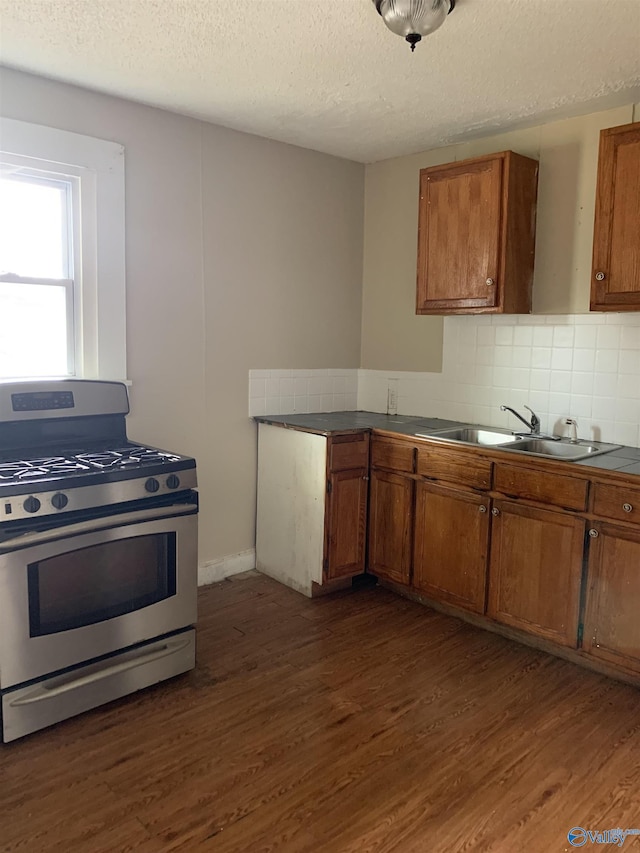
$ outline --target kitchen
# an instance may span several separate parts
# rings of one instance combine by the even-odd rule
[[[580,437],[594,438],[590,427],[610,421],[610,432],[601,439],[638,446],[638,397],[620,397],[612,390],[613,362],[599,371],[590,367],[599,340],[611,352],[639,352],[631,346],[637,314],[587,315],[598,137],[599,129],[638,120],[637,96],[604,110],[595,103],[589,113],[406,157],[387,159],[369,166],[253,136],[3,67],[1,74],[3,115],[17,120],[53,126],[123,143],[127,159],[127,351],[131,402],[128,433],[146,442],[193,455],[197,459],[200,493],[207,520],[201,524],[200,580],[211,582],[254,567],[256,441],[254,424],[248,419],[249,370],[287,371],[264,377],[264,396],[252,392],[253,415],[269,397],[293,398],[294,409],[309,403],[308,396],[331,395],[331,407],[386,411],[389,380],[397,382],[398,412],[508,425],[498,405],[530,403],[550,430],[561,414],[578,419]],[[541,159],[533,312],[530,317],[483,319],[415,317],[415,248],[417,217],[417,172],[427,165],[508,149]],[[538,359],[553,358],[556,341],[559,349],[579,350],[594,387],[568,388]],[[470,361],[475,366],[527,371],[487,394],[485,384],[464,381]],[[438,387],[437,410],[432,407],[431,385],[442,366],[453,375]],[[474,349],[491,364],[475,361]],[[216,655],[215,643],[200,648]],[[597,328],[595,345],[587,327]]]

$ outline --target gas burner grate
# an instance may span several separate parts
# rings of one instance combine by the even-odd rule
[[[181,457],[175,454],[141,446],[134,445],[128,446],[124,445],[115,449],[103,449],[64,455],[40,456],[29,459],[13,459],[0,461],[0,484],[6,486],[12,483],[16,484],[47,479],[54,476],[61,477],[77,474],[103,472],[106,477],[108,472],[125,471],[152,465],[164,465],[180,461]]]
[[[98,452],[78,454],[77,458],[91,467],[103,469],[115,467],[121,467],[123,464],[123,456],[119,453],[115,451]]]
[[[147,464],[156,462],[163,463],[179,461],[179,456],[150,448],[132,446],[134,447],[98,452],[78,454],[77,458],[84,464],[102,469],[134,467],[145,463]]]
[[[88,466],[83,464],[72,458],[68,459],[64,457],[48,457],[29,460],[19,460],[0,464],[0,481],[20,481],[35,478],[45,477],[51,474],[70,473],[88,470]]]

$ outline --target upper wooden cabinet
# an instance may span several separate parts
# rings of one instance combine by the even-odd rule
[[[640,311],[640,122],[601,130],[598,170],[594,235],[591,299],[591,309],[602,311]]]
[[[538,162],[508,151],[491,155],[421,170],[418,237],[417,314],[530,313],[533,276]]]

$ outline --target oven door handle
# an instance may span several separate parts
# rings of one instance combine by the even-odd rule
[[[132,659],[99,669],[95,671],[76,678],[69,676],[63,681],[50,687],[39,686],[26,695],[9,702],[10,707],[28,706],[39,703],[79,688],[130,670],[176,653],[187,647],[191,642],[191,638],[167,640],[160,648],[155,646],[153,651],[138,656]]]
[[[198,504],[179,504],[166,507],[159,507],[75,523],[40,532],[30,533],[25,533],[13,539],[3,541],[0,545],[0,554],[8,553],[16,549],[63,539],[71,536],[95,532],[151,520],[194,514],[198,511]]]

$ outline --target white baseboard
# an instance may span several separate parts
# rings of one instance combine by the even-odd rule
[[[200,565],[198,569],[198,585],[201,586],[211,584],[225,579],[226,577],[255,569],[256,565],[256,558],[255,549],[249,549],[238,553],[224,556]]]

